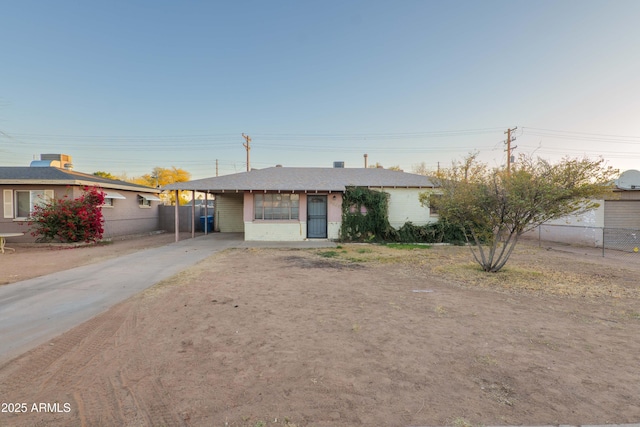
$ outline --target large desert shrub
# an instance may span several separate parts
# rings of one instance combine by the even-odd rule
[[[521,235],[548,221],[592,209],[598,206],[594,199],[600,198],[611,189],[613,176],[617,175],[617,170],[606,166],[604,160],[577,159],[565,158],[555,164],[543,159],[522,155],[510,169],[493,168],[476,160],[476,155],[471,155],[462,162],[454,162],[451,168],[440,169],[434,181],[438,186],[438,197],[433,198],[431,193],[422,193],[421,201],[436,208],[441,219],[463,231],[476,262],[487,272],[497,272],[505,265]]]

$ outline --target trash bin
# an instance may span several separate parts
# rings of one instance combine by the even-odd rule
[[[205,232],[205,217],[206,219],[206,224],[207,230],[206,228],[207,233],[213,232],[213,215],[209,215],[207,216],[200,216],[200,227],[201,231]]]

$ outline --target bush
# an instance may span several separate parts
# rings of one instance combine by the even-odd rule
[[[104,203],[104,193],[98,188],[84,187],[82,195],[75,199],[53,199],[49,203],[35,206],[30,223],[35,229],[30,233],[36,237],[40,236],[37,241],[44,242],[56,241],[67,242],[94,242],[101,239],[104,231],[103,226],[104,222],[101,207]]]
[[[447,243],[461,245],[465,243],[465,238],[461,228],[450,224],[445,221],[440,220],[437,222],[419,226],[415,225],[410,222],[406,223],[396,231],[393,241],[409,243]]]

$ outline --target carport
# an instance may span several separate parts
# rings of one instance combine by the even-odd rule
[[[203,230],[205,235],[211,233],[215,230],[210,228],[210,224],[208,219],[210,215],[213,215],[214,211],[210,212],[209,201],[210,191],[205,191],[199,190],[197,191],[204,192],[205,197],[204,200],[204,213]],[[175,241],[179,242],[180,218],[180,207],[178,202],[179,198],[179,194],[181,190],[188,190],[186,189],[175,189],[174,192],[176,202],[174,208],[174,215]],[[196,222],[196,190],[192,189],[188,189],[191,191],[192,198],[190,205],[191,206],[190,213],[190,226],[191,238],[195,238]]]

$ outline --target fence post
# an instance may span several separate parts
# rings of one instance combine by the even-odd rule
[[[604,259],[605,255],[605,229],[603,226],[602,231],[602,256]]]

